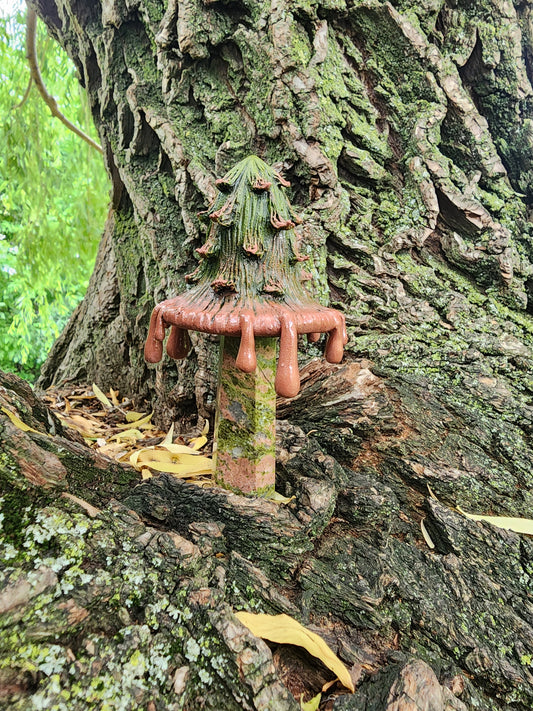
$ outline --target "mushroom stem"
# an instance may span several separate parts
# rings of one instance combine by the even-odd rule
[[[275,490],[275,429],[276,395],[274,388],[274,376],[276,368],[276,340],[272,338],[256,338],[254,351],[257,358],[257,367],[251,372],[242,372],[236,364],[243,345],[237,337],[221,337],[218,391],[215,422],[215,437],[213,451],[215,462],[215,478],[218,484],[239,493],[269,494]]]

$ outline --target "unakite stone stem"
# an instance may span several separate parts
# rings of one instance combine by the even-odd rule
[[[276,371],[276,338],[256,338],[255,343],[257,366],[253,373],[244,373],[237,368],[236,363],[241,340],[236,337],[222,337],[221,342],[214,445],[215,475],[217,483],[226,488],[243,493],[267,494],[273,492],[275,487],[275,429],[276,395],[274,387]]]

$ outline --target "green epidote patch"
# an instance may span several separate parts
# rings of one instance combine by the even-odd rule
[[[257,367],[254,373],[244,373],[238,370],[235,363],[240,344],[240,338],[223,337],[221,341],[219,379],[217,402],[217,418],[215,424],[215,456],[217,481],[225,487],[247,493],[266,494],[274,490],[275,480],[275,419],[276,397],[274,386],[276,367],[276,338],[256,338]]]

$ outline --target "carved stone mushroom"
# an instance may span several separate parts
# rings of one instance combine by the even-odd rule
[[[186,357],[190,347],[187,330],[218,334],[229,339],[239,339],[238,348],[222,345],[217,418],[218,469],[227,452],[223,453],[221,445],[221,428],[226,415],[234,422],[238,411],[246,412],[243,406],[228,409],[226,381],[231,375],[233,397],[246,400],[255,412],[248,411],[241,424],[233,422],[239,431],[227,460],[249,462],[255,451],[268,444],[268,452],[251,469],[272,470],[270,477],[250,475],[253,483],[248,484],[240,477],[229,482],[225,476],[220,477],[224,483],[242,491],[273,488],[273,442],[275,415],[274,392],[268,394],[271,381],[260,384],[257,378],[264,378],[269,361],[275,374],[275,392],[280,396],[293,397],[299,392],[300,384],[297,355],[299,334],[307,334],[309,341],[317,341],[321,333],[328,333],[324,356],[331,363],[341,362],[347,337],[343,314],[312,300],[302,284],[311,277],[301,266],[309,258],[299,253],[295,225],[301,221],[295,214],[284,192],[289,183],[257,156],[249,156],[215,182],[220,192],[203,216],[211,222],[206,242],[197,251],[201,258],[198,268],[186,278],[192,285],[185,293],[156,305],[152,315],[145,350],[145,359],[153,364],[161,359],[166,327],[172,327],[166,348],[168,355],[176,359]],[[242,388],[239,395],[233,371],[235,367],[243,373],[255,375],[253,381],[247,380],[248,398]],[[265,398],[269,400],[270,417],[257,417],[259,400],[263,400],[262,412],[264,416]],[[269,340],[279,336],[279,358],[275,369],[275,350]],[[258,354],[262,350],[261,373],[256,372]],[[256,431],[260,419],[263,432]],[[227,412],[220,415],[220,407]]]

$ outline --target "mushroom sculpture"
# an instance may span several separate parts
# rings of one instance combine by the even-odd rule
[[[300,389],[297,353],[299,334],[306,334],[311,342],[317,341],[322,333],[328,334],[325,350],[326,361],[340,363],[347,338],[344,317],[340,312],[313,301],[302,284],[311,277],[301,266],[309,258],[299,253],[295,225],[301,221],[293,211],[284,192],[289,183],[257,156],[250,156],[240,162],[216,183],[218,195],[203,216],[211,223],[206,241],[197,251],[201,259],[198,268],[185,278],[192,285],[187,291],[156,306],[152,314],[145,350],[146,361],[153,363],[160,361],[166,328],[171,328],[166,348],[168,355],[176,359],[185,358],[190,348],[188,329],[225,336],[227,341],[221,348],[221,373],[219,385],[219,410],[227,399],[224,393],[224,370],[233,367],[252,377],[247,384],[251,399],[255,400],[273,384],[258,384],[258,354],[262,357],[261,370],[264,374],[275,353],[271,339],[279,336],[279,355],[274,380],[275,393],[285,397],[294,397]],[[264,444],[265,437],[254,432],[251,440]],[[219,437],[217,469],[222,456]],[[264,489],[251,483],[249,490]],[[247,491],[239,482],[234,488]],[[250,415],[251,420],[257,423],[258,417]],[[275,408],[271,418],[274,423]]]

